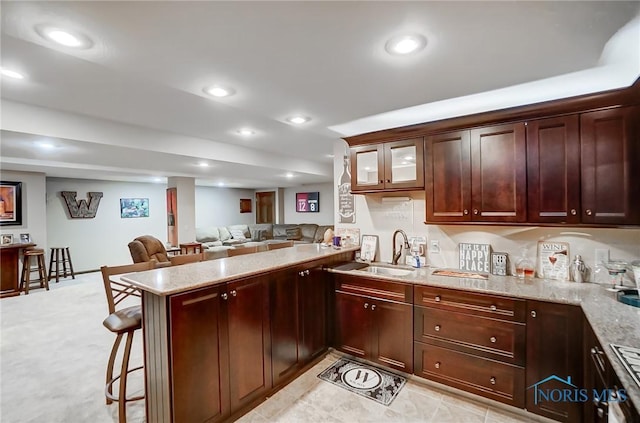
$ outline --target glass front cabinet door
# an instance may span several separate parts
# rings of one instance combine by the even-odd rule
[[[424,188],[424,137],[370,145],[351,147],[352,191],[363,192],[385,190],[401,190],[420,189]]]

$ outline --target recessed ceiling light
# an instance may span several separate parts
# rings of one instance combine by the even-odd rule
[[[206,162],[200,162],[199,161],[198,166],[203,167],[209,167],[209,164]]]
[[[225,183],[223,182],[219,182],[217,185],[220,187],[224,187],[225,185]]]
[[[77,32],[46,25],[38,25],[36,30],[42,37],[55,42],[66,47],[77,48],[90,48],[93,42],[85,35]]]
[[[302,124],[307,122],[311,120],[311,118],[305,116],[297,115],[295,116],[293,116],[286,119],[288,122],[296,124]]]
[[[38,147],[39,147],[45,150],[51,150],[56,148],[56,147],[53,143],[46,141],[42,141],[37,143]]]
[[[163,182],[163,178],[159,177],[154,177],[153,180],[153,182],[158,183]]]
[[[15,79],[24,79],[24,75],[16,71],[4,68],[0,68],[0,73],[4,76]]]
[[[388,40],[385,46],[387,52],[394,55],[405,55],[417,52],[425,47],[427,43],[426,38],[420,34],[411,34],[409,35],[402,35],[396,36]]]
[[[214,86],[205,87],[204,92],[212,96],[221,98],[231,96],[235,94],[235,90],[229,87],[227,87],[219,85],[212,85]]]
[[[294,176],[294,174],[290,172],[288,173],[287,173],[284,175],[288,178],[293,178]]]
[[[238,130],[237,133],[244,136],[250,136],[255,134],[255,131],[251,130],[253,129],[246,128],[242,128]]]

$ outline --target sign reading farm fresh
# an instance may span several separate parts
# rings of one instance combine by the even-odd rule
[[[491,247],[489,244],[459,243],[459,268],[463,270],[479,272],[490,272]]]

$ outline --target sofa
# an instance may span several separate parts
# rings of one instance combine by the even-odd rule
[[[301,224],[236,224],[238,225],[204,227],[196,228],[196,242],[202,243],[205,259],[214,259],[228,256],[227,251],[237,246],[258,246],[258,251],[267,251],[267,244],[293,240],[296,243],[315,243],[322,242],[327,229],[333,229],[333,225]]]

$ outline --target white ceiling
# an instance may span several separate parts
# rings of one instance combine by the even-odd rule
[[[193,176],[198,184],[253,188],[280,187],[331,181],[333,144],[341,135],[358,133],[358,128],[381,129],[395,124],[384,119],[386,112],[466,97],[599,67],[606,42],[638,13],[640,2],[359,2],[237,2],[135,1],[2,2],[1,66],[24,72],[25,80],[2,79],[0,162],[1,169],[45,172],[47,176],[151,182],[154,177]],[[84,33],[93,40],[92,48],[80,50],[61,47],[41,38],[33,27],[42,24],[54,24]],[[388,38],[407,31],[425,34],[428,47],[413,56],[401,57],[388,55],[383,48]],[[214,99],[203,92],[203,87],[216,83],[231,85],[238,92],[233,97]],[[298,127],[284,120],[297,112],[312,117],[311,121]],[[257,134],[246,138],[235,133],[241,127],[251,127]],[[43,151],[37,144],[46,138],[57,148]],[[202,159],[211,165],[207,168],[196,166]],[[368,119],[369,126],[351,125]]]

